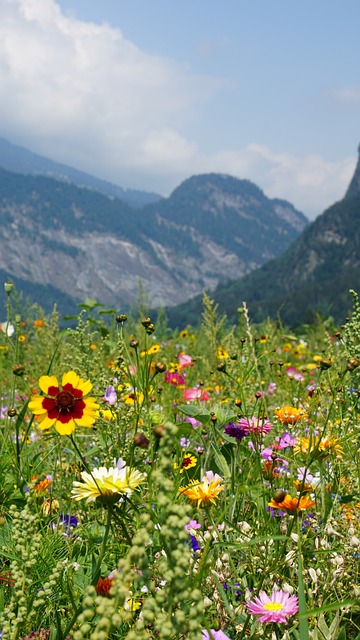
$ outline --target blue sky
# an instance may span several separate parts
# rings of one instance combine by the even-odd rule
[[[180,182],[191,175],[214,171],[252,180],[270,197],[286,198],[312,219],[343,196],[355,168],[360,132],[360,40],[359,36],[360,4],[357,0],[304,0],[300,3],[282,0],[181,0],[0,0],[0,96],[2,108],[0,135],[25,147],[127,187],[145,189],[168,195]]]

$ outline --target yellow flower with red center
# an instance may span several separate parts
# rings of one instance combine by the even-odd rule
[[[229,358],[229,354],[228,353],[224,348],[220,347],[217,352],[217,357],[220,359],[227,359]]]
[[[90,427],[95,422],[96,412],[99,407],[94,397],[86,397],[93,387],[89,380],[86,381],[80,378],[73,370],[63,374],[61,385],[55,376],[41,376],[39,380],[39,386],[44,395],[33,395],[29,403],[29,408],[35,416],[40,429],[45,430],[49,429],[53,426],[62,435],[69,435],[75,430],[76,426]]]
[[[312,453],[317,453],[319,457],[324,457],[331,453],[335,453],[337,458],[341,458],[343,454],[343,448],[339,443],[339,439],[334,438],[317,436],[309,436],[305,437],[301,437],[297,438],[294,448],[294,452],[307,454]]]
[[[284,424],[294,424],[298,422],[301,418],[307,417],[307,413],[302,409],[298,409],[294,407],[290,406],[287,406],[274,410],[274,413],[280,421]]]
[[[294,497],[287,493],[280,502],[273,498],[267,505],[273,508],[283,510],[291,514],[293,514],[299,511],[305,510],[310,508],[314,506],[315,502],[311,500],[308,496]]]
[[[185,487],[180,487],[177,493],[184,495],[193,501],[197,503],[197,509],[204,503],[210,502],[216,505],[215,499],[218,499],[218,494],[226,488],[222,483],[223,479],[218,474],[214,474],[212,471],[208,471],[202,478],[201,482],[193,480]]]
[[[186,470],[196,466],[197,462],[197,458],[193,455],[185,452],[182,462],[180,466],[180,473],[182,473]],[[178,468],[178,466],[175,462],[174,467],[174,468]]]

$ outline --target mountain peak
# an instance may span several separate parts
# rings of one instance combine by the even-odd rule
[[[346,192],[345,197],[346,198],[352,197],[360,195],[360,143],[358,146],[358,160],[353,177]]]

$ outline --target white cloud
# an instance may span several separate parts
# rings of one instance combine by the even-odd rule
[[[205,156],[199,140],[189,140],[185,132],[187,124],[196,122],[216,93],[235,87],[228,79],[195,74],[186,66],[169,59],[144,52],[124,37],[120,29],[108,25],[85,22],[63,14],[55,0],[0,0],[2,15],[0,25],[0,90],[1,110],[0,135],[49,157],[115,182],[125,187],[134,187],[167,193],[192,174],[209,171],[224,172],[254,181],[268,196],[286,198],[312,217],[344,195],[355,166],[356,158],[345,158],[334,163],[316,155],[301,157],[286,153],[275,153],[268,148],[254,143],[241,149],[223,150]],[[337,97],[353,103],[360,99],[359,88],[350,87]],[[223,125],[220,112],[216,126]]]
[[[0,25],[0,96],[2,107],[2,135],[8,134],[12,141],[30,144],[32,150],[53,155],[58,159],[94,171],[101,165],[104,172],[118,175],[121,170],[149,165],[152,157],[155,167],[161,170],[173,162],[175,167],[194,153],[196,146],[181,135],[181,125],[194,115],[199,106],[226,84],[226,80],[192,74],[187,67],[172,60],[145,53],[125,38],[119,29],[103,24],[86,23],[64,15],[54,0],[1,0],[3,16]]]
[[[326,92],[325,96],[327,100],[331,103],[341,107],[360,107],[360,86],[349,85],[330,91]]]

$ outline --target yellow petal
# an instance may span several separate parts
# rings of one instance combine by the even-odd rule
[[[55,428],[61,435],[69,435],[75,430],[76,426],[75,422],[71,419],[68,423],[62,423],[58,420],[56,421]]]
[[[38,423],[38,427],[42,430],[46,430],[53,426],[56,421],[56,418],[51,419],[46,415],[48,414],[44,414],[44,415],[35,416]]]
[[[77,388],[80,380],[79,376],[74,371],[71,371],[64,373],[62,377],[62,387],[69,383],[75,388]]]
[[[95,420],[95,417],[91,415],[87,415],[85,414],[80,418],[75,419],[77,425],[82,426],[89,427],[94,424]]]
[[[29,410],[36,415],[44,413],[47,413],[47,410],[43,407],[42,403],[44,398],[42,397],[44,396],[33,396],[28,406]]]
[[[48,389],[51,387],[55,387],[59,388],[59,384],[57,379],[56,376],[41,376],[39,380],[39,386],[42,391],[46,394],[48,394]]]

